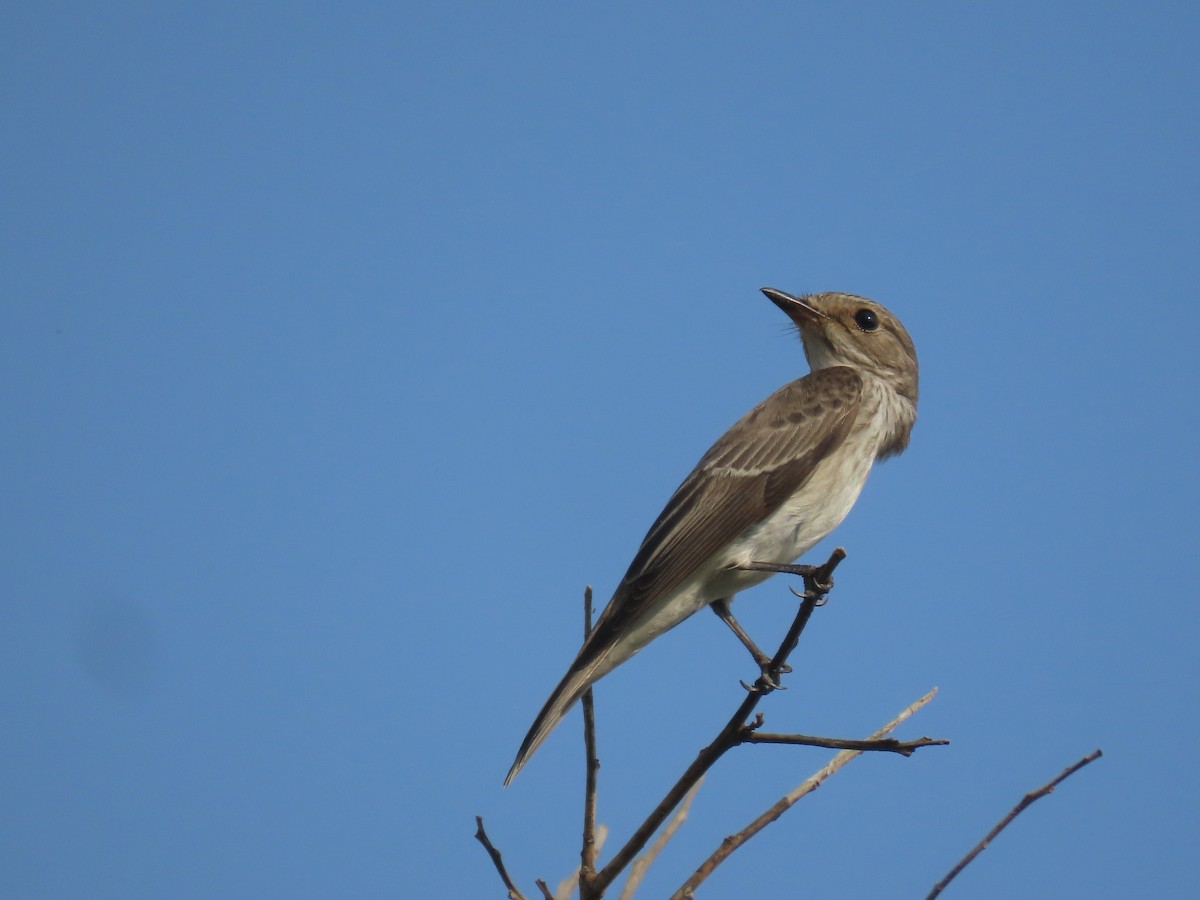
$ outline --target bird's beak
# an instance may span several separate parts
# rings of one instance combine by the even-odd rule
[[[828,318],[826,314],[816,307],[810,299],[796,297],[776,289],[767,287],[760,290],[782,310],[788,315],[797,326],[802,327],[813,324]]]

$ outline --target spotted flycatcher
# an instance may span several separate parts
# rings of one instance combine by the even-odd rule
[[[850,294],[826,293],[797,297],[766,287],[762,291],[796,323],[812,372],[786,385],[752,409],[715,442],[676,491],[646,535],[629,568],[577,656],[536,717],[504,782],[508,785],[587,687],[635,654],[649,642],[704,607],[711,606],[749,646],[762,666],[766,660],[728,613],[733,595],[783,570],[833,530],[851,510],[874,462],[904,451],[917,415],[918,365],[912,340],[897,318],[880,304]]]

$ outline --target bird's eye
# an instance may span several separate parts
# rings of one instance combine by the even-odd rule
[[[862,331],[869,332],[875,331],[879,325],[878,319],[876,315],[872,310],[864,308],[857,311],[854,315],[854,319],[857,325]]]

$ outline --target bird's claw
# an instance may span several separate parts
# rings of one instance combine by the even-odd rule
[[[738,681],[747,692],[766,694],[778,690],[786,690],[786,686],[779,681],[779,675],[792,672],[792,667],[786,663],[777,667],[768,663],[760,666],[760,676],[752,686],[744,681]]]
[[[789,585],[788,588],[791,593],[798,598],[804,600],[813,600],[816,606],[823,606],[827,601],[827,594],[833,589],[833,580],[831,579],[827,582],[818,582],[814,580],[810,584],[806,582],[806,590],[802,591],[798,591],[793,587]]]
[[[739,684],[749,693],[764,695],[778,690],[782,691],[788,688],[775,680],[763,675],[752,685],[747,683],[743,680],[739,680]]]
[[[813,577],[811,585],[806,585],[806,588],[822,595],[828,594],[834,588],[834,579],[830,577],[825,581],[820,581]]]

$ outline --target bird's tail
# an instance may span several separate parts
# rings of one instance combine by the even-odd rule
[[[601,653],[583,663],[579,657],[548,698],[525,737],[503,784],[507,787],[538,748],[590,685],[607,670],[600,668],[608,653]]]

